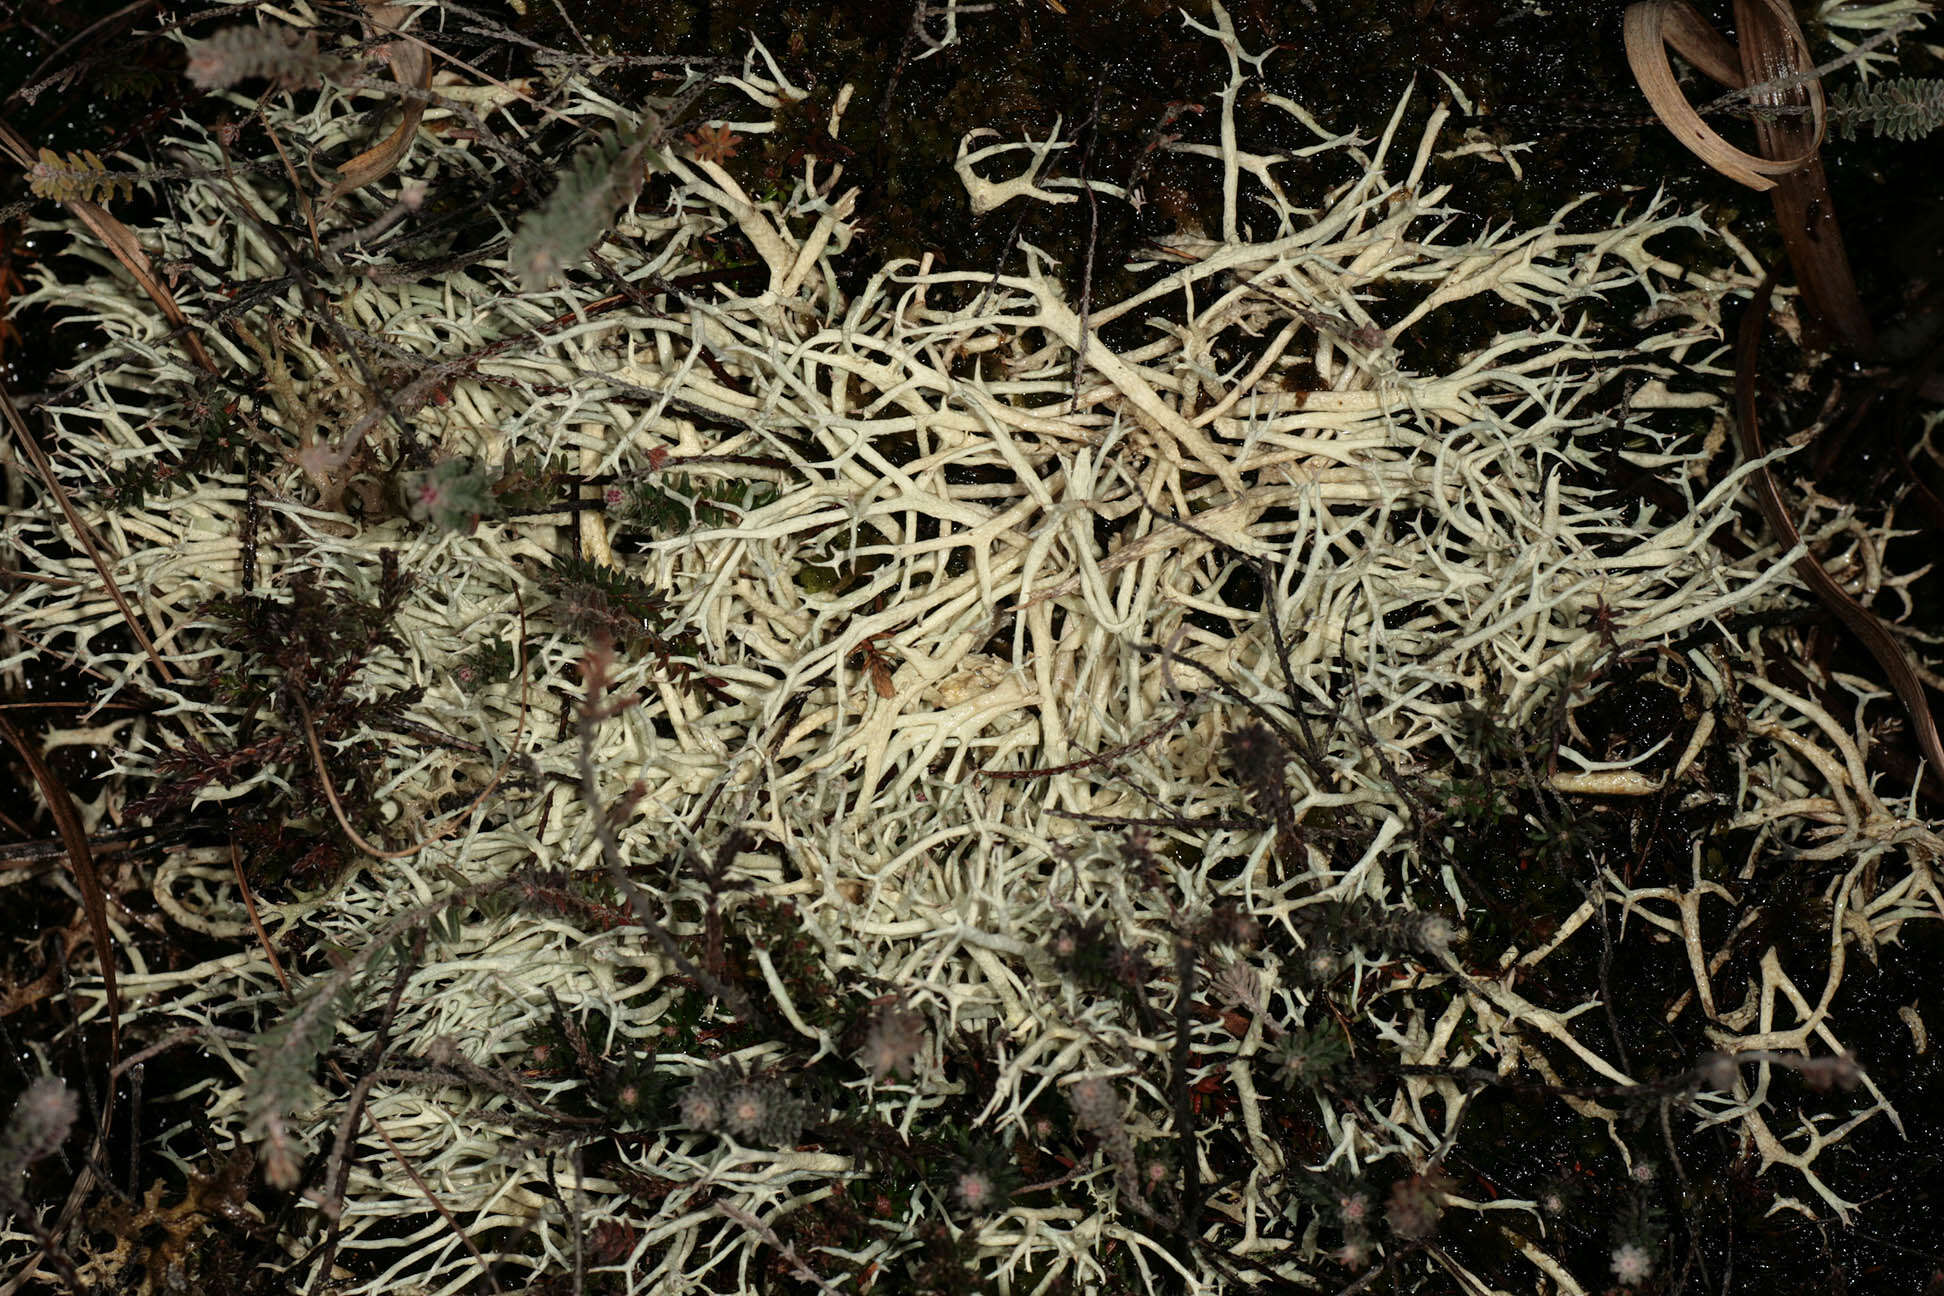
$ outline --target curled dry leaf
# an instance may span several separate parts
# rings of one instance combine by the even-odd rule
[[[424,97],[405,98],[401,120],[390,136],[346,162],[325,200],[331,202],[392,172],[408,151],[428,102]],[[431,62],[426,45],[400,33],[384,45],[385,55],[398,82],[422,91],[430,90]],[[398,31],[412,14],[408,7],[395,5],[365,5],[370,22],[381,31]]]
[[[1639,86],[1660,119],[1683,145],[1714,169],[1759,192],[1773,189],[1777,177],[1795,172],[1814,160],[1826,129],[1826,107],[1820,81],[1812,74],[1798,86],[1784,86],[1754,99],[1757,106],[1783,107],[1790,98],[1805,99],[1815,128],[1806,150],[1781,157],[1765,157],[1737,148],[1708,126],[1687,100],[1666,57],[1670,46],[1712,79],[1735,90],[1746,86],[1738,50],[1715,31],[1686,0],[1644,0],[1627,8],[1624,27],[1627,56]],[[1736,5],[1739,18],[1764,15],[1795,53],[1794,64],[1775,67],[1776,76],[1785,80],[1813,68],[1813,57],[1792,11],[1780,0]]]

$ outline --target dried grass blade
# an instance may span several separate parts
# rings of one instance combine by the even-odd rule
[[[18,752],[46,800],[66,852],[66,858],[80,894],[101,968],[109,1016],[111,1068],[120,1061],[120,1020],[121,1010],[105,893],[94,863],[87,833],[75,811],[66,788],[42,756],[39,748],[4,716],[0,714],[0,736]]]
[[[1922,753],[1937,780],[1944,780],[1944,746],[1923,684],[1901,646],[1876,615],[1853,599],[1811,553],[1805,553],[1793,566],[1821,603],[1842,620],[1883,668],[1912,725]],[[1755,400],[1759,345],[1769,314],[1775,280],[1773,273],[1764,278],[1741,320],[1736,343],[1736,387],[1737,433],[1743,456],[1753,463],[1765,454],[1759,430]],[[1783,545],[1793,548],[1801,538],[1770,469],[1762,465],[1752,474],[1757,505]]]
[[[164,682],[174,683],[174,676],[163,660],[112,575],[106,560],[85,522],[74,507],[45,453],[33,437],[9,392],[0,386],[0,407],[29,460],[34,472],[58,504],[78,540],[103,580],[105,588],[123,615],[132,632]]]
[[[408,151],[428,102],[432,68],[429,51],[423,43],[393,38],[388,56],[393,73],[399,83],[422,93],[405,98],[400,123],[382,142],[348,160],[326,198],[327,204],[392,172]],[[403,6],[365,6],[374,25],[385,30],[397,30],[407,18],[410,10]]]
[[[194,362],[207,373],[215,373],[217,368],[168,288],[155,277],[148,258],[133,234],[125,225],[96,203],[74,200],[66,204],[121,262],[145,293],[163,312],[174,328],[181,332],[185,346]],[[0,120],[0,144],[25,170],[35,165],[37,156],[24,139],[5,120]]]
[[[1648,0],[1629,6],[1623,23],[1626,52],[1634,77],[1655,113],[1683,145],[1717,171],[1758,192],[1773,189],[1778,178],[1812,163],[1826,123],[1819,82],[1809,91],[1816,141],[1806,150],[1790,156],[1757,156],[1730,144],[1706,124],[1686,98],[1674,76],[1666,53],[1669,45],[1714,80],[1737,89],[1747,82],[1735,59],[1745,66],[1749,51],[1746,44],[1738,51],[1715,32],[1685,0]],[[1813,65],[1799,27],[1776,0],[1760,0],[1771,16],[1775,31],[1788,38],[1802,56],[1801,68]],[[1756,30],[1771,30],[1767,24],[1756,23]]]
[[[1824,96],[1808,45],[1790,12],[1773,13],[1773,0],[1762,0],[1771,11],[1767,21],[1749,0],[1736,0],[1744,81],[1758,91],[1760,82],[1779,78],[1785,85],[1765,97],[1769,103],[1789,111],[1755,114],[1754,125],[1759,148],[1768,157],[1802,157],[1803,165],[1781,179],[1771,195],[1777,222],[1802,298],[1809,308],[1809,344],[1834,344],[1853,351],[1864,352],[1873,348],[1873,328],[1854,281],[1818,150],[1827,130]]]

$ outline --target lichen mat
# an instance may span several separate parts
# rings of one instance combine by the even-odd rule
[[[1846,1052],[1829,1013],[1851,946],[1944,915],[1915,805],[1881,799],[1851,719],[1746,668],[1736,620],[1797,602],[1791,554],[1765,548],[1727,433],[1720,303],[1759,275],[1752,259],[1657,191],[1582,199],[1532,229],[1468,216],[1461,184],[1517,157],[1408,95],[1386,122],[1331,129],[1270,94],[1313,141],[1299,152],[1254,152],[1234,137],[1262,52],[1243,49],[1218,5],[1203,34],[1234,55],[1219,144],[1169,143],[1206,159],[1224,194],[1221,224],[1152,249],[1138,293],[1081,309],[1074,267],[891,262],[846,294],[831,263],[850,244],[855,196],[812,160],[782,194],[747,193],[726,168],[733,121],[656,142],[657,201],[637,200],[601,252],[624,283],[669,285],[709,265],[708,240],[739,236],[760,262],[759,290],[654,291],[645,303],[573,271],[536,290],[502,259],[460,273],[362,273],[354,240],[312,298],[275,286],[233,315],[221,279],[272,284],[287,272],[238,203],[270,212],[281,169],[230,169],[217,138],[185,124],[173,219],[136,232],[150,247],[198,247],[175,291],[217,365],[249,391],[227,412],[112,269],[26,299],[82,311],[97,338],[63,398],[41,406],[55,469],[183,684],[150,676],[61,509],[38,497],[10,517],[0,620],[105,680],[102,702],[136,687],[178,710],[122,722],[120,774],[134,788],[180,768],[185,741],[255,754],[200,784],[187,815],[314,782],[364,790],[360,834],[396,858],[353,857],[255,901],[288,997],[237,882],[251,863],[200,845],[169,850],[146,880],[163,920],[226,948],[191,966],[126,966],[125,1051],[201,1045],[222,1073],[197,1082],[217,1145],[248,1145],[299,1208],[279,1248],[290,1290],[829,1290],[955,1264],[984,1289],[1236,1288],[1267,1278],[1336,1288],[1371,1266],[1453,1275],[1466,1290],[1581,1292],[1667,1268],[1657,1241],[1581,1238],[1548,1201],[1599,1191],[1610,1215],[1641,1206],[1654,1166],[1727,1138],[1765,1166],[1776,1210],[1849,1219],[1856,1192],[1818,1158],[1855,1130],[1899,1122],[1868,1063],[1843,1071],[1860,1088],[1839,1124],[1779,1078]],[[1772,852],[1841,863],[1814,918],[1823,962],[1739,950],[1723,923]],[[1495,1171],[1488,1196],[1467,1117],[1499,1085],[1614,1161],[1602,1183],[1565,1184],[1573,1158]],[[323,694],[239,649],[236,627],[333,608],[338,646],[355,641],[356,685]],[[1059,139],[967,140],[952,167],[975,211],[1075,195],[1048,174]],[[324,213],[321,240],[390,212],[389,186],[506,164],[434,104],[399,173]],[[409,375],[413,436],[464,516],[449,526],[384,496],[405,451],[364,374]],[[1630,1058],[1607,1022],[1619,952],[1678,982],[1626,1010],[1676,1025],[1712,1052]],[[157,490],[113,492],[112,468],[176,463],[230,415],[269,468],[169,477]],[[1603,696],[1648,697],[1670,717],[1641,750],[1596,747],[1574,716]],[[356,116],[347,94],[265,101],[281,135],[331,142]],[[1679,816],[1694,846],[1650,867],[1601,826]],[[630,529],[623,505],[683,468],[687,526]],[[761,50],[724,81],[764,109],[802,94]],[[1613,465],[1653,475],[1685,503],[1678,514],[1614,500]],[[637,116],[569,78],[560,114],[617,131]],[[1287,193],[1276,170],[1298,157],[1341,164],[1320,192]],[[326,500],[302,468],[364,429]],[[444,90],[489,120],[515,100],[478,83]],[[1473,343],[1480,302],[1526,315]],[[211,599],[264,599],[243,623],[211,614]],[[602,829],[633,888],[610,887]],[[1619,345],[1593,308],[1643,331]]]

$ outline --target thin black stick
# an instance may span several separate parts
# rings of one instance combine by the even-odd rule
[[[1196,1236],[1202,1203],[1192,1098],[1188,1076],[1197,962],[1194,942],[1186,931],[1177,931],[1175,938],[1177,993],[1172,1064],[1176,1127],[1183,1169],[1182,1201],[1179,1227],[1186,1236]]]
[[[1089,230],[1078,313],[1078,336],[1070,373],[1070,385],[1073,391],[1073,409],[1079,409],[1079,384],[1088,341],[1092,283],[1097,246],[1099,219],[1098,197],[1088,179],[1093,150],[1099,136],[1098,116],[1103,82],[1097,78],[1092,108],[1086,121],[1090,131],[1088,142],[1083,154],[1078,178],[1089,204]]]

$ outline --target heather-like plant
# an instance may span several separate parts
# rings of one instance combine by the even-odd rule
[[[33,1079],[17,1100],[0,1139],[0,1206],[11,1207],[20,1201],[21,1180],[32,1164],[55,1154],[66,1141],[74,1125],[78,1110],[77,1096],[57,1077],[45,1075]]]
[[[676,1099],[676,1109],[683,1124],[696,1132],[726,1135],[751,1146],[788,1147],[794,1145],[812,1117],[807,1103],[793,1093],[781,1077],[730,1064],[711,1068],[698,1073]]]
[[[696,529],[732,526],[749,514],[774,502],[780,494],[772,483],[760,481],[719,481],[693,478],[687,474],[677,473],[636,479],[612,490],[616,497],[610,505],[618,520],[660,536],[680,534]]]
[[[202,89],[225,88],[246,80],[265,78],[284,91],[314,86],[342,71],[337,59],[320,51],[315,33],[301,33],[280,24],[253,25],[243,24],[222,28],[207,37],[190,43],[186,73],[191,82]]]
[[[1433,1165],[1422,1170],[1403,1176],[1392,1185],[1385,1209],[1385,1220],[1397,1236],[1408,1241],[1421,1241],[1435,1234],[1446,1209],[1446,1197],[1455,1182],[1437,1166]]]
[[[350,829],[372,828],[379,811],[373,799],[383,752],[375,733],[411,728],[407,714],[425,694],[421,686],[366,690],[361,677],[379,655],[402,650],[396,621],[415,584],[393,550],[382,550],[372,594],[364,597],[347,577],[299,571],[288,580],[288,597],[255,592],[213,599],[203,611],[231,637],[235,655],[204,684],[213,703],[244,720],[233,728],[218,729],[208,738],[185,737],[153,758],[159,778],[148,795],[130,804],[131,813],[163,821],[192,807],[200,795],[221,787],[237,834],[253,848],[250,863],[265,877],[313,882],[333,877],[346,856]]]
[[[873,1019],[865,1040],[860,1060],[875,1082],[881,1083],[891,1078],[909,1076],[914,1073],[917,1059],[926,1042],[925,1020],[921,1014],[893,1000],[883,1005]]]
[[[495,516],[500,512],[499,499],[493,492],[494,475],[468,457],[448,458],[422,472],[405,474],[402,479],[405,498],[411,517],[419,521],[430,521],[442,529],[471,533],[483,518]]]
[[[960,1139],[958,1153],[945,1163],[944,1178],[945,1197],[950,1211],[962,1217],[974,1218],[999,1214],[1009,1206],[1013,1192],[1020,1186],[1017,1172],[1007,1150],[994,1144],[968,1138]]]
[[[652,114],[636,125],[619,125],[580,150],[545,202],[524,217],[508,251],[508,260],[526,290],[537,289],[585,261],[590,251],[607,235],[618,210],[630,203],[642,186],[652,150],[661,138],[661,122]]]
[[[1327,1083],[1350,1056],[1348,1044],[1341,1031],[1333,1022],[1323,1021],[1307,1027],[1298,1027],[1284,1036],[1275,1049],[1277,1072],[1292,1087],[1320,1087]]]
[[[49,149],[42,147],[38,161],[28,171],[30,188],[36,196],[64,201],[106,201],[119,190],[133,197],[136,175],[130,172],[111,171],[91,149],[69,153],[65,158]]]
[[[1902,77],[1883,80],[1871,85],[1846,84],[1829,95],[1829,117],[1843,138],[1853,138],[1867,128],[1879,135],[1902,141],[1916,140],[1944,125],[1944,79]]]

